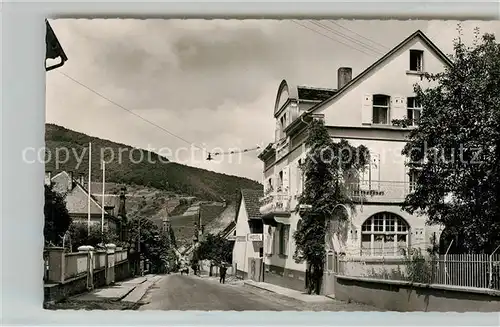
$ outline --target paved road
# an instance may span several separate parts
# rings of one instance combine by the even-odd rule
[[[250,286],[244,286],[240,283],[230,283],[222,285],[213,279],[189,275],[172,274],[164,277],[151,289],[147,292],[142,301],[147,303],[140,308],[140,310],[202,310],[206,311],[217,310],[229,310],[240,311],[249,310],[282,311],[312,310],[317,311],[357,311],[378,310],[370,307],[354,304],[349,304],[334,300],[323,303],[308,304],[273,293],[256,289]]]

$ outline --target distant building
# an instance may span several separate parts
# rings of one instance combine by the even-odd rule
[[[249,258],[262,258],[264,246],[263,241],[263,223],[259,209],[259,200],[263,195],[262,190],[241,189],[240,194],[240,199],[236,213],[232,237],[226,236],[230,239],[234,239],[233,254],[233,265],[236,269],[236,273],[246,279],[250,270]],[[227,233],[231,232],[228,229]]]
[[[55,191],[64,197],[69,214],[72,219],[73,223],[79,223],[88,224],[88,202],[89,194],[88,190],[85,186],[83,175],[75,179],[71,172],[63,171],[52,177],[50,172],[46,172],[45,183],[48,184],[50,183]],[[121,224],[126,222],[125,199],[125,189],[122,189],[119,195],[105,195],[104,204],[102,199],[91,194],[90,199],[90,223],[93,225],[101,225],[103,205],[104,205],[104,222],[105,228],[109,228],[117,233],[120,230]]]

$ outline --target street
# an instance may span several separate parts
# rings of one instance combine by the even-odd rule
[[[328,299],[323,303],[306,303],[292,299],[270,292],[245,285],[241,282],[234,282],[221,285],[215,278],[201,277],[190,275],[173,274],[165,276],[153,287],[147,293],[141,301],[147,303],[138,310],[201,310],[205,311],[218,310],[240,311],[249,310],[278,311],[381,311],[378,309],[363,305],[343,302]]]

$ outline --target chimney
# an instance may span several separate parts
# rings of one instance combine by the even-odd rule
[[[84,180],[85,182],[84,176],[83,172],[82,174],[81,172],[79,175],[79,184],[83,186],[84,186]]]
[[[51,184],[51,171],[46,171],[45,174],[45,185],[50,186]]]
[[[68,182],[68,191],[71,191],[73,188],[73,172],[68,172],[69,177]]]
[[[348,67],[342,67],[338,69],[338,88],[336,89],[340,90],[342,88],[352,80],[352,68]]]

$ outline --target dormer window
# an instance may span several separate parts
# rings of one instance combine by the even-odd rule
[[[410,50],[410,65],[409,70],[411,71],[418,72],[422,72],[423,70],[423,51],[419,50]]]
[[[373,95],[373,124],[388,124],[389,120],[389,109],[390,97],[386,95]]]

